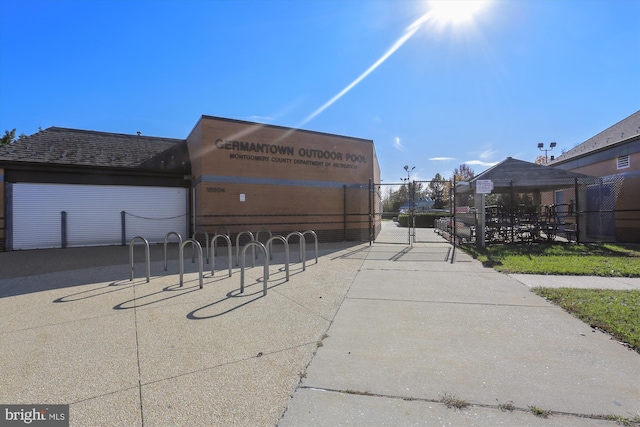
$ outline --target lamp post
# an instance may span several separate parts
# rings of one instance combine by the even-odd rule
[[[401,178],[402,181],[407,184],[409,194],[410,210],[411,212],[414,208],[414,195],[412,191],[412,188],[410,180],[410,174],[415,168],[415,166],[411,167],[410,169],[408,165],[405,165],[404,168],[407,173],[407,178]]]
[[[407,178],[401,178],[402,181],[406,183],[408,187],[409,197],[409,214],[407,226],[408,226],[408,239],[409,243],[413,248],[412,232],[413,227],[414,229],[414,220],[413,213],[415,208],[414,195],[414,190],[412,187],[410,180],[410,174],[415,168],[415,166],[409,168],[409,166],[405,164],[404,168],[407,173]]]
[[[545,152],[545,164],[549,163],[548,162],[548,157],[547,155],[548,151],[552,151],[555,146],[556,148],[556,142],[551,142],[548,149],[545,149],[544,147],[544,143],[538,143],[538,147],[540,150]]]

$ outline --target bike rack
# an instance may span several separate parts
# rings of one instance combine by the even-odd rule
[[[304,272],[306,269],[305,257],[306,247],[306,242],[304,237],[303,234],[297,231],[296,231],[289,233],[286,237],[287,243],[291,236],[295,235],[299,237],[300,245],[300,260],[302,263]]]
[[[260,241],[259,238],[261,232],[265,232],[268,233],[269,237],[269,238],[273,237],[272,232],[268,229],[261,229],[257,231],[255,235],[255,241]],[[267,248],[266,242],[265,245]],[[272,259],[271,257],[270,259]]]
[[[183,285],[184,265],[184,247],[188,244],[192,244],[192,247],[198,250],[199,270],[199,281],[200,289],[204,288],[203,287],[203,256],[202,247],[200,243],[196,240],[192,239],[188,239],[180,245],[180,251],[179,255],[180,263],[180,287],[184,286]]]
[[[315,249],[315,262],[317,265],[318,261],[318,241],[317,234],[312,230],[308,230],[304,232],[303,231],[302,235],[310,234],[314,237]],[[306,247],[306,243],[305,241],[305,245]]]
[[[225,232],[224,233],[220,233],[217,228],[214,233],[214,237],[216,235],[225,235],[230,237],[231,235],[229,229],[226,227],[224,227]],[[213,258],[215,257],[217,250],[217,246],[213,246],[213,242],[211,245],[212,257]]]
[[[277,235],[272,237],[267,241],[267,242],[265,246],[270,249],[269,250],[269,254],[271,255],[272,253],[272,242],[275,240],[279,240],[283,242],[285,246],[285,263],[286,277],[286,281],[289,281],[289,246],[287,241],[283,236]],[[270,255],[270,259],[273,259],[272,258]]]
[[[251,237],[251,241],[256,241],[253,234],[249,231],[244,231],[239,233],[236,237],[236,264],[238,267],[239,263],[239,251],[240,249],[239,244],[240,238],[243,234],[247,234]],[[255,247],[253,247],[253,262],[253,266],[255,266]]]
[[[246,244],[243,248],[242,252],[241,275],[241,284],[240,293],[244,293],[244,280],[245,258],[245,254],[246,250],[251,246],[255,252],[255,247],[261,248],[264,254],[263,281],[263,296],[267,296],[267,284],[269,273],[269,262],[268,253],[266,247],[262,243],[255,241],[251,241]]]
[[[196,236],[199,234],[204,234],[205,236],[206,250],[206,263],[209,264],[209,235],[206,231],[202,230],[197,230],[193,233],[192,238],[192,240],[196,240]],[[192,263],[196,261],[195,260],[194,250],[192,250]]]
[[[136,236],[131,239],[129,244],[130,260],[130,281],[132,281],[134,277],[134,272],[133,249],[135,240],[140,240],[144,243],[145,247],[146,262],[147,270],[146,268],[147,276],[147,284],[150,280],[150,252],[149,245],[148,241],[144,238],[140,236]]]
[[[167,271],[167,246],[168,240],[171,235],[173,235],[177,236],[179,240],[179,244],[182,245],[183,241],[183,240],[180,234],[176,232],[170,232],[165,235],[164,242],[164,271]]]
[[[232,257],[233,259],[232,250],[232,245],[231,240],[228,235],[224,234],[217,234],[212,238],[211,245],[212,248],[217,242],[217,238],[222,238],[226,240],[228,249],[228,263],[229,277],[233,276],[232,275]],[[214,276],[215,266],[215,258],[216,254],[214,249],[212,256],[211,269],[211,275]]]

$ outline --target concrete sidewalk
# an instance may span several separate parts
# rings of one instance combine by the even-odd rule
[[[401,245],[322,244],[317,265],[309,248],[304,272],[295,246],[291,248],[290,281],[285,281],[283,252],[276,253],[270,269],[267,297],[262,297],[263,279],[262,259],[245,271],[246,293],[239,294],[240,274],[237,266],[229,279],[224,256],[217,260],[216,275],[205,274],[204,289],[199,289],[195,265],[186,259],[184,286],[179,287],[178,261],[170,260],[168,273],[163,270],[162,252],[152,248],[151,282],[146,283],[143,263],[135,263],[135,279],[130,282],[127,247],[0,253],[0,321],[3,327],[0,333],[0,404],[69,404],[72,426],[189,426],[468,425],[613,426],[617,424],[591,415],[640,417],[640,356],[532,293],[520,281],[487,268],[456,250],[456,262],[451,263],[452,247],[438,239],[411,249]],[[532,415],[530,406],[554,412],[545,419]],[[451,405],[465,399],[471,406],[458,410],[448,408],[443,398]]]
[[[0,266],[19,261],[21,254],[31,262],[22,264],[22,274],[0,280],[0,366],[0,404],[69,404],[71,426],[264,426],[276,424],[342,301],[362,262],[357,253],[369,246],[346,244],[320,245],[319,263],[315,263],[313,248],[309,248],[305,271],[299,263],[297,245],[291,247],[290,281],[285,281],[283,252],[276,253],[270,271],[267,296],[263,297],[263,270],[261,257],[256,267],[246,269],[245,293],[239,294],[241,271],[234,265],[233,277],[228,278],[225,256],[217,260],[218,269],[213,277],[205,269],[204,288],[199,290],[196,265],[185,259],[184,287],[179,286],[178,261],[170,261],[168,272],[164,272],[162,258],[152,257],[151,281],[146,283],[144,263],[135,263],[135,280],[129,281],[128,248],[84,248],[82,259],[66,259],[70,255],[77,255],[76,251],[53,250],[0,254]],[[39,258],[42,264],[79,266],[88,263],[90,268],[42,273],[41,265],[35,268],[42,274],[26,275]]]
[[[458,250],[456,263],[443,262],[448,248],[436,243],[418,245],[398,258],[396,247],[376,246],[371,248],[346,297],[281,421],[280,426],[376,425],[555,426],[611,426],[615,423],[601,418],[640,418],[640,356],[532,293],[517,280],[486,268]],[[534,415],[533,410],[550,411],[547,419]],[[462,410],[454,407],[464,402],[469,406]]]
[[[521,283],[531,288],[536,287],[545,287],[556,288],[565,287],[572,288],[595,289],[635,290],[640,290],[640,278],[618,277],[579,276],[546,275],[524,274],[510,274],[509,276],[515,279]]]

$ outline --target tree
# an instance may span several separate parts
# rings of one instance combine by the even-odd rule
[[[5,134],[0,139],[0,146],[3,146],[8,145],[12,143],[16,140],[16,130],[15,128],[11,131],[5,130]]]
[[[383,212],[393,212],[395,213],[399,211],[402,205],[404,205],[407,201],[411,200],[415,201],[428,194],[428,190],[424,190],[422,182],[415,182],[407,181],[394,191],[390,186],[386,191],[386,193],[383,198]]]
[[[453,173],[456,183],[463,181],[470,181],[475,175],[474,171],[470,167],[463,162],[459,167],[460,168],[455,168]],[[456,195],[456,204],[462,205],[473,206],[473,195],[470,193],[465,195]]]
[[[538,156],[537,156],[534,162],[536,164],[542,165],[546,165],[547,161],[547,159],[545,155],[540,155]]]
[[[465,181],[470,181],[475,175],[474,171],[467,165],[465,163],[461,163],[463,164],[460,164],[459,168],[455,168],[453,174],[456,180],[456,182]]]
[[[421,182],[417,182],[413,181],[415,182],[410,183],[410,189],[414,190],[413,191],[413,195],[415,201],[416,200],[425,196],[425,190],[423,187],[423,183]]]
[[[391,200],[393,193],[392,187],[388,186],[390,187],[386,187],[385,191],[382,197],[382,208],[383,212],[391,212]]]
[[[427,192],[428,196],[434,201],[433,209],[440,209],[444,208],[445,204],[445,191],[447,186],[446,182],[442,176],[438,172],[428,184]]]
[[[11,144],[18,140],[20,140],[26,137],[25,133],[21,133],[16,139],[16,130],[15,128],[11,131],[5,130],[5,134],[0,139],[0,146],[3,146]]]

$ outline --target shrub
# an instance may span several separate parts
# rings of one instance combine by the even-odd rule
[[[440,212],[430,212],[418,213],[414,215],[415,219],[415,224],[417,228],[434,228],[434,221],[448,214],[438,211]],[[402,214],[398,216],[398,221],[401,227],[408,227],[409,218],[409,214]]]

